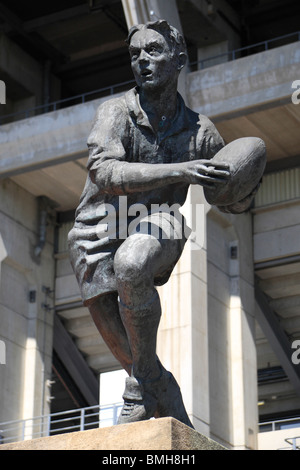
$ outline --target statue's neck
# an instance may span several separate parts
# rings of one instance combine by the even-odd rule
[[[176,113],[177,109],[177,87],[172,90],[162,90],[159,92],[153,93],[153,91],[150,92],[140,91],[140,104],[144,111],[147,115],[150,122],[154,130],[161,131],[165,128],[170,126],[173,119]]]

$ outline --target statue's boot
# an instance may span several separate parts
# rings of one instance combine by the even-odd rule
[[[157,365],[156,356],[156,337],[161,313],[159,297],[155,290],[149,301],[141,305],[133,305],[127,306],[119,298],[119,310],[128,338],[133,360],[131,376],[126,378],[125,390],[123,394],[124,404],[118,420],[118,424],[133,422],[149,419],[154,416],[157,405],[157,401],[155,395],[152,390],[146,388],[148,384],[156,381],[157,377],[160,376],[160,370]],[[156,377],[151,377],[157,373]]]
[[[187,413],[184,405],[180,388],[172,373],[168,371],[159,363],[162,371],[161,378],[157,381],[157,385],[154,382],[150,385],[156,386],[156,390],[155,394],[157,399],[156,417],[172,417],[180,421],[190,427],[193,428],[192,424]]]
[[[143,384],[134,377],[127,377],[126,380],[125,390],[123,396],[124,404],[118,419],[118,424],[124,424],[139,421],[145,420],[149,419],[154,416],[155,411],[157,406],[157,401],[155,397],[149,393],[145,391]]]
[[[126,383],[125,390],[123,395],[124,403],[118,422],[119,424],[149,419],[154,416],[165,417],[173,417],[193,428],[184,406],[180,389],[173,375],[162,366],[156,355],[156,340],[157,330],[161,313],[159,297],[156,291],[148,302],[142,305],[126,306],[119,297],[119,311],[128,336],[133,358],[133,365],[131,377],[126,378]]]

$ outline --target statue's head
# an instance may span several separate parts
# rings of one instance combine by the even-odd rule
[[[171,26],[166,20],[160,20],[156,21],[134,26],[130,29],[127,40],[131,59],[131,65],[137,84],[142,87],[150,87],[163,86],[172,81],[177,81],[179,74],[186,62],[187,56],[186,45],[183,37],[175,27]]]

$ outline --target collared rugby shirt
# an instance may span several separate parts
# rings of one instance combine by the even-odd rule
[[[72,265],[78,281],[84,303],[87,304],[96,297],[105,293],[116,291],[113,263],[115,252],[124,240],[128,224],[133,220],[129,217],[124,221],[122,206],[130,207],[135,204],[143,204],[151,214],[152,205],[167,204],[171,207],[174,203],[182,206],[185,201],[189,185],[185,182],[166,185],[149,191],[142,191],[126,194],[124,186],[124,165],[130,163],[167,164],[199,159],[210,159],[224,146],[224,142],[213,124],[207,117],[197,114],[186,107],[179,93],[177,111],[172,123],[165,132],[155,133],[152,128],[146,115],[140,105],[138,89],[134,88],[121,97],[108,100],[99,107],[91,133],[88,139],[89,157],[87,165],[88,174],[85,186],[76,213],[74,226],[69,235],[69,245]],[[112,219],[116,224],[113,237],[100,235],[103,228],[101,221],[107,222],[107,215],[111,215]],[[174,267],[174,263],[167,272],[162,274],[156,281],[156,285],[162,285],[167,281]],[[178,259],[183,248],[183,242],[178,247]],[[121,211],[123,217],[119,217]]]

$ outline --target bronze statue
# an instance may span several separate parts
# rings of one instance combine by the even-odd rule
[[[154,212],[152,208],[164,204],[170,207],[175,204],[183,206],[190,184],[199,184],[210,190],[227,184],[230,179],[230,165],[225,162],[212,163],[211,159],[225,146],[223,140],[210,120],[188,109],[177,91],[178,77],[187,60],[186,46],[182,35],[163,19],[134,27],[129,31],[128,42],[132,68],[137,86],[120,97],[110,99],[99,107],[88,142],[89,153],[87,181],[76,214],[74,227],[69,234],[69,241],[71,261],[81,290],[83,301],[88,308],[101,335],[128,375],[123,396],[124,404],[118,423],[125,423],[157,417],[171,416],[192,427],[184,406],[179,386],[171,373],[164,368],[156,354],[156,342],[161,313],[160,299],[155,287],[166,283],[184,248],[186,237],[181,220],[169,211]],[[247,210],[255,192],[238,205],[238,213]],[[141,207],[146,209],[135,225],[136,215]],[[230,204],[230,212],[235,212],[235,204]],[[127,210],[124,216],[124,199]]]

